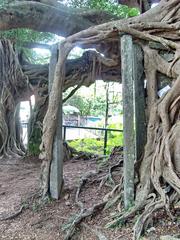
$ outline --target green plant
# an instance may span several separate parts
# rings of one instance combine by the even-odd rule
[[[79,109],[81,117],[82,116],[86,116],[90,114],[91,105],[92,103],[90,99],[83,98],[83,97],[77,94],[74,94],[73,96],[66,101],[66,105],[70,105],[75,107]],[[68,95],[68,90],[66,94],[65,95],[65,96]]]
[[[116,1],[112,0],[74,0],[70,0],[72,1],[68,1],[69,5],[70,5],[77,8],[82,8],[84,7],[92,9],[103,10],[112,13],[112,14],[122,18],[125,18],[139,15],[140,13],[138,9],[136,8],[129,8],[128,6],[119,4]]]
[[[106,150],[107,154],[110,154],[112,150],[115,146],[123,146],[123,133],[121,133],[117,132],[116,135],[117,136],[109,137],[107,143],[107,148]]]
[[[39,32],[29,29],[24,28],[20,29],[14,29],[0,32],[0,38],[5,38],[11,40],[12,43],[14,43],[18,52],[23,52],[23,56],[30,62],[36,64],[44,64],[49,62],[50,54],[51,53],[47,51],[47,52],[41,50],[40,49],[38,53],[32,49],[25,48],[24,49],[23,44],[27,42],[30,43],[36,42],[41,43],[47,43],[55,39],[55,35],[50,33]],[[42,55],[41,53],[42,51]]]
[[[69,140],[69,145],[79,151],[90,152],[92,152],[96,154],[102,154],[103,152],[103,150],[104,144],[102,139],[96,140],[98,139],[91,139],[87,138],[85,139],[81,139],[70,141]]]
[[[42,133],[40,128],[36,127],[33,129],[33,133],[29,141],[28,146],[28,154],[34,156],[36,156],[40,154],[40,152],[39,145],[40,147]]]
[[[102,135],[102,138],[98,139],[90,139],[90,138],[74,140],[73,141],[69,141],[69,145],[79,151],[92,152],[96,154],[103,154],[104,148],[104,139]],[[109,155],[114,147],[117,146],[123,146],[123,133],[121,132],[108,132],[108,138],[106,150],[106,154]],[[110,125],[109,128],[110,128],[116,125]],[[118,129],[120,129],[119,127]]]

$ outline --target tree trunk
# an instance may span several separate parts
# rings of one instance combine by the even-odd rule
[[[35,101],[35,105],[30,118],[29,120],[29,124],[28,135],[29,135],[28,140],[28,154],[31,155],[35,155],[35,156],[39,155],[40,151],[39,149],[42,137],[42,130],[43,120],[47,110],[47,106],[48,96],[46,95],[43,96],[43,90],[42,92],[40,88],[36,88],[38,89],[34,90]]]
[[[26,76],[23,74],[17,59],[13,48],[10,42],[6,40],[0,40],[0,70],[1,74],[0,83],[0,139],[0,156],[15,155],[24,155],[24,149],[22,145],[22,140],[20,134],[20,126],[18,113],[19,111],[19,104],[21,100],[24,96],[23,89],[27,94],[28,84],[27,86]]]
[[[179,105],[180,97],[180,46],[178,41],[179,37],[180,15],[180,5],[179,0],[172,0],[166,1],[164,0],[155,8],[138,17],[126,20],[110,22],[85,30],[67,38],[60,47],[60,53],[59,60],[56,67],[56,72],[49,100],[48,110],[45,117],[43,125],[43,136],[41,146],[43,163],[47,174],[52,158],[52,147],[57,121],[57,115],[58,109],[57,105],[60,95],[59,90],[64,83],[65,75],[65,62],[68,54],[75,45],[77,43],[81,45],[96,44],[102,41],[112,41],[112,39],[119,39],[119,35],[126,33],[132,35],[135,41],[142,46],[144,53],[144,64],[147,83],[147,91],[148,95],[147,102],[148,121],[147,136],[147,143],[144,151],[144,155],[139,172],[139,183],[135,188],[136,199],[134,208],[133,206],[130,212],[126,212],[112,221],[109,226],[115,226],[120,222],[131,216],[138,210],[144,210],[136,222],[134,233],[134,239],[139,239],[145,222],[152,213],[158,209],[164,207],[170,215],[169,206],[179,199],[180,190],[179,165],[180,148],[177,147],[179,143],[180,117]],[[171,89],[159,99],[157,86],[158,86],[157,71],[171,78]],[[160,49],[151,49],[148,45],[151,41],[158,42],[165,47],[165,54],[175,51],[175,56],[171,62],[165,60]],[[44,178],[46,188],[44,193],[47,191],[48,179]],[[167,185],[171,188],[170,192],[166,190]]]

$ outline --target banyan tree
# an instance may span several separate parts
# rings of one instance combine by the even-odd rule
[[[1,40],[0,45],[0,70],[1,74],[0,83],[1,87],[0,94],[1,98],[0,109],[0,134],[1,138],[0,142],[1,146],[0,150],[0,154],[4,156],[15,154],[18,155],[23,155],[24,151],[20,132],[20,128],[18,118],[19,104],[24,98],[28,98],[28,94],[30,94],[30,89],[28,89],[28,80],[26,76],[23,72],[19,63],[18,59],[10,41],[5,40]]]
[[[41,0],[37,1],[25,1],[12,3],[9,8],[3,7],[0,11],[0,30],[25,27],[40,31],[48,31],[66,36],[65,40],[59,45],[59,55],[54,78],[43,123],[41,149],[41,156],[43,160],[43,192],[48,193],[49,174],[52,158],[53,142],[57,125],[58,105],[61,95],[61,90],[76,85],[89,85],[96,79],[100,77],[104,80],[119,81],[121,75],[120,66],[120,47],[119,38],[125,34],[131,35],[134,41],[142,48],[144,57],[144,71],[147,84],[147,102],[146,106],[147,118],[147,140],[142,158],[137,160],[139,165],[137,169],[138,181],[135,186],[135,203],[129,212],[123,212],[109,222],[107,226],[113,226],[133,216],[138,211],[142,211],[134,227],[134,239],[139,239],[144,224],[154,211],[164,208],[172,218],[171,207],[180,199],[180,110],[180,36],[180,0],[163,0],[155,7],[138,16],[126,19],[117,19],[109,14],[101,11],[84,11],[69,9],[55,1]],[[14,135],[2,135],[7,127],[4,119],[9,117],[8,112],[9,108],[13,108],[19,99],[18,94],[21,88],[27,87],[28,81],[31,82],[30,72],[23,71],[15,57],[15,51],[5,52],[1,46],[1,51],[7,61],[11,58],[12,64],[7,68],[2,64],[4,60],[1,56],[1,71],[4,77],[1,81],[1,136],[1,143],[10,142]],[[79,60],[67,60],[68,55],[75,46],[79,46],[85,49],[92,47],[98,50],[85,53]],[[159,74],[169,80],[170,90],[160,98],[158,94]],[[140,1],[143,11],[147,9],[148,1]],[[6,49],[11,49],[7,42],[2,39],[1,44],[6,44]],[[152,43],[161,47],[151,47]],[[32,65],[31,74],[33,69]]]

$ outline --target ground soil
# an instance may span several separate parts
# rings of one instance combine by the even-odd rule
[[[64,189],[62,197],[60,200],[48,200],[40,203],[37,193],[38,193],[39,185],[40,161],[36,158],[28,158],[20,159],[15,158],[11,159],[1,159],[0,164],[0,240],[64,240],[64,234],[62,231],[62,225],[65,224],[70,217],[77,213],[78,209],[75,203],[75,194],[79,179],[86,172],[92,170],[96,170],[99,166],[96,161],[87,160],[69,161],[64,163]],[[90,217],[86,220],[86,224],[92,228],[101,231],[110,240],[116,240],[120,239],[124,240],[128,240],[132,239],[132,232],[133,222],[131,221],[124,226],[116,229],[105,229],[104,226],[110,219],[110,214],[114,212],[117,209],[115,207],[102,212],[94,217]],[[173,221],[168,217],[164,211],[159,211],[153,218],[153,228],[149,224],[149,231],[145,233],[144,239],[154,240],[159,238],[160,235],[174,235],[179,233],[180,223],[179,219]],[[107,185],[99,189],[99,183],[95,182],[94,183],[85,185],[80,196],[81,201],[88,207],[91,206],[101,200],[110,189]],[[81,226],[74,237],[75,240],[95,240],[97,239],[93,232],[85,227]],[[2,221],[3,218],[12,214],[19,210],[22,205],[24,207],[22,213],[12,219]],[[179,213],[176,209],[175,216],[177,217]],[[118,181],[117,177],[114,178]]]

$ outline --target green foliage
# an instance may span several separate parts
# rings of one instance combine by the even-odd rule
[[[17,42],[19,47],[20,45],[21,47],[21,42],[33,42],[46,43],[51,40],[54,36],[55,35],[50,33],[38,32],[30,29],[22,28],[20,29],[14,29],[0,32],[0,36],[11,40],[12,41],[16,43]]]
[[[66,105],[70,105],[75,107],[79,109],[81,117],[82,116],[86,116],[90,114],[91,104],[91,100],[89,99],[84,98],[81,96],[77,94],[74,94],[73,96],[66,101]]]
[[[38,156],[40,154],[40,150],[39,147],[41,143],[41,141],[42,133],[40,128],[35,127],[33,130],[33,133],[29,141],[28,146],[28,154],[32,156]]]
[[[89,152],[93,152],[95,154],[102,154],[103,152],[104,143],[103,139],[100,140],[87,138],[85,139],[81,139],[70,141],[68,143],[69,145],[79,151]]]
[[[55,38],[55,35],[50,33],[38,32],[33,30],[22,28],[24,29],[14,29],[6,31],[1,31],[0,34],[0,38],[5,38],[11,40],[11,42],[15,44],[16,48],[20,53],[22,50],[26,58],[30,62],[36,64],[41,64],[48,63],[49,61],[50,53],[44,54],[44,50],[42,55],[34,51],[33,49],[23,48],[23,43],[26,42],[31,43],[35,42],[42,43],[47,43]]]
[[[30,142],[29,145],[29,154],[32,156],[38,156],[40,154],[40,150],[39,149],[40,143],[38,143]]]
[[[90,138],[74,140],[68,142],[70,146],[74,148],[79,151],[91,152],[95,154],[103,154],[104,150],[104,140],[103,135],[101,138],[97,139]],[[114,147],[117,146],[123,146],[123,133],[121,132],[108,132],[108,139],[107,143],[106,154],[109,155]],[[115,127],[118,125],[111,125]],[[119,127],[118,129],[120,129]]]
[[[105,114],[106,108],[106,104],[105,95],[103,98],[102,96],[100,97],[98,96],[94,98],[91,105],[91,114],[89,115],[98,116],[103,116]]]
[[[123,146],[123,132],[108,131],[108,136],[107,147],[106,151],[107,149],[107,154],[110,154],[112,150],[115,146]],[[121,130],[123,129],[123,125],[121,123],[117,123],[115,124],[110,124],[108,125],[108,129],[117,129]]]
[[[136,16],[140,14],[140,11],[136,8],[130,8],[128,12],[128,17],[132,17]]]
[[[91,115],[96,117],[103,116],[105,115],[106,107],[106,100],[104,95],[100,96],[90,97],[88,98],[84,96],[81,96],[81,95],[77,93],[72,96],[72,97],[67,100],[65,104],[73,106],[79,109],[81,117],[82,116],[84,116]],[[67,93],[66,94],[67,96]],[[118,111],[118,108],[117,109]]]
[[[83,116],[91,115],[96,116],[103,116],[105,112],[106,107],[106,103],[105,98],[102,97],[90,98],[89,99],[81,96],[77,94],[74,95],[66,101],[66,104],[71,105],[78,108],[80,112],[80,115]]]
[[[112,14],[122,18],[126,18],[136,16],[140,14],[139,10],[136,8],[129,8],[128,6],[119,4],[115,1],[111,0],[77,0],[72,0],[67,2],[69,3],[67,4],[74,6],[72,7],[81,8],[88,8],[92,9],[103,10],[112,13]]]
[[[90,6],[91,8],[100,9],[110,12],[114,15],[118,16],[119,17],[125,18],[135,16],[139,14],[139,11],[135,8],[129,8],[129,7],[125,5],[121,5],[113,2],[109,0],[110,1],[100,0],[101,1],[92,0]]]
[[[113,147],[118,146],[123,146],[123,133],[119,132],[116,132],[116,135],[114,137],[108,136],[107,147],[107,154],[110,154],[113,148]],[[108,135],[112,134],[110,133],[112,132],[108,133]]]
[[[109,124],[108,127],[108,129],[116,129],[123,130],[123,124],[121,123],[112,123],[114,124]],[[118,136],[119,136],[119,132],[111,131],[107,133],[109,134],[109,136],[108,134],[109,138],[114,138]]]

